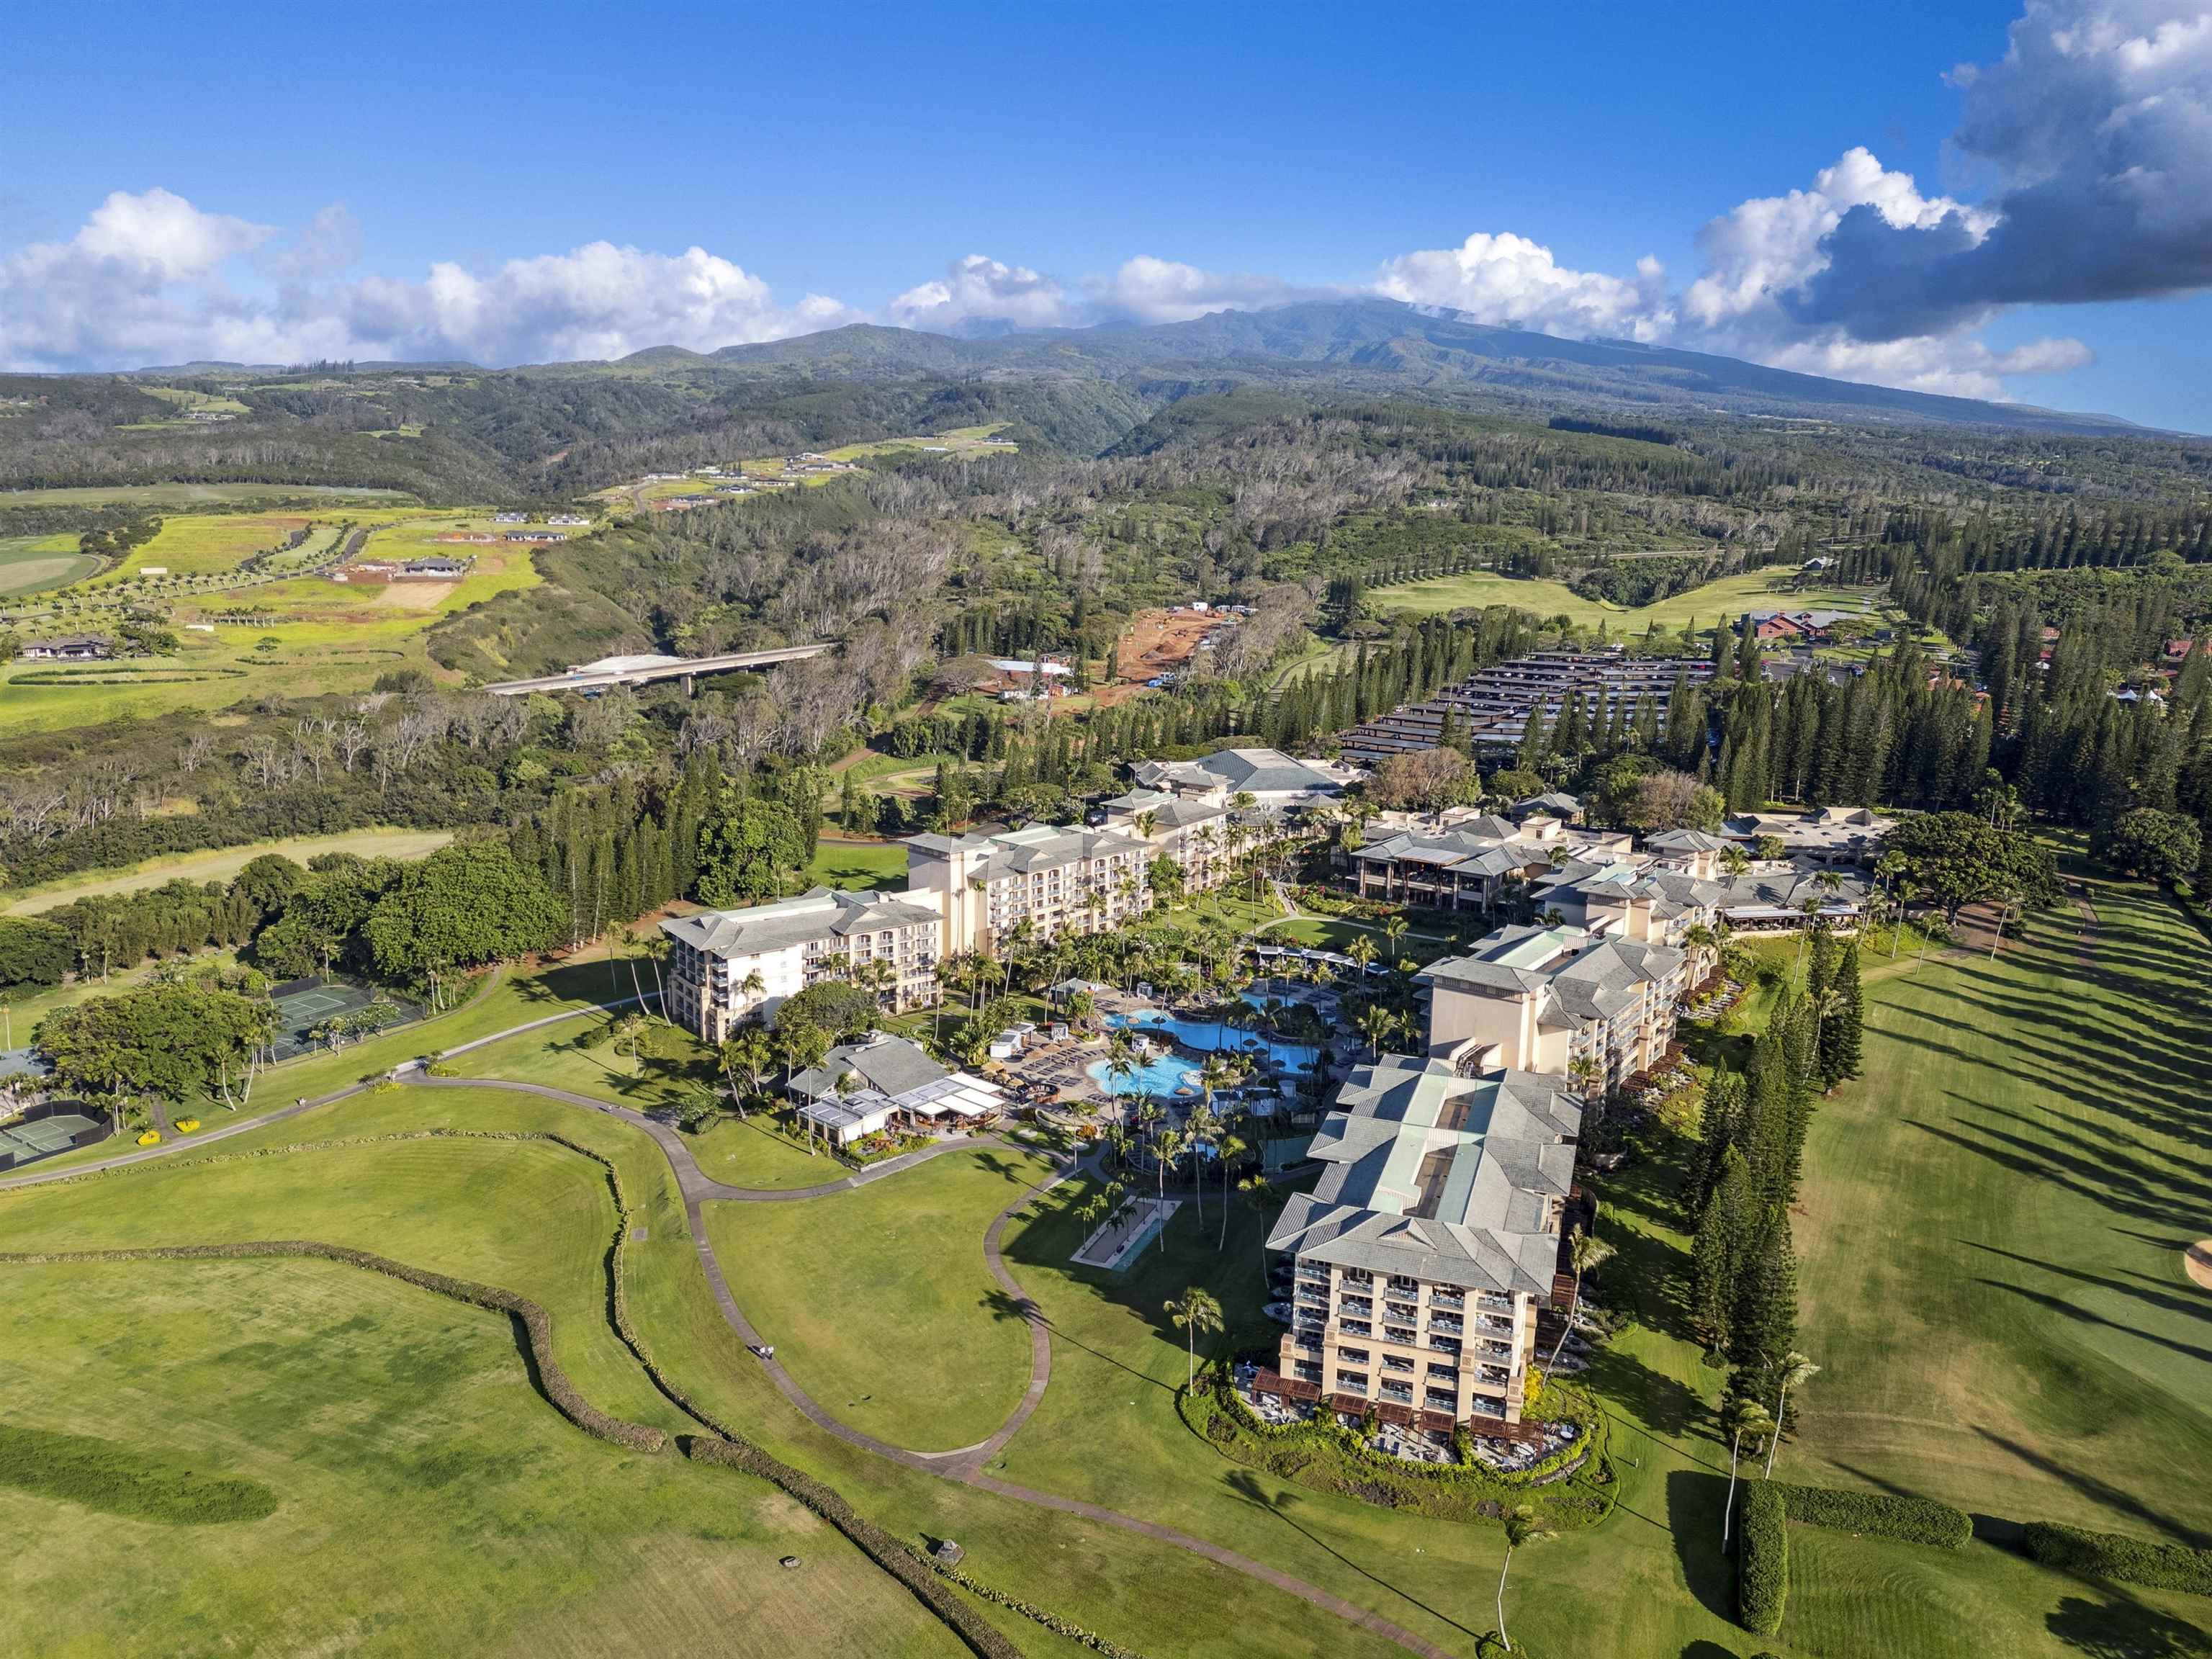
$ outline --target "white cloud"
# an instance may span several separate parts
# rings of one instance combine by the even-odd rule
[[[1550,248],[1519,234],[1476,232],[1456,249],[1413,252],[1386,262],[1373,285],[1374,291],[1394,300],[1453,308],[1481,320],[1569,337],[1607,335],[1650,342],[1665,337],[1673,321],[1663,292],[1663,271],[1656,259],[1646,255],[1633,282],[1559,265]]]
[[[1218,311],[1263,308],[1311,296],[1321,290],[1301,289],[1267,274],[1214,272],[1183,263],[1140,254],[1124,262],[1110,277],[1095,280],[1087,286],[1095,304],[1102,313],[1148,323],[1185,321]]]
[[[343,206],[330,207],[289,240],[271,228],[200,210],[183,198],[161,189],[111,195],[69,241],[32,245],[0,263],[0,366],[33,369],[109,368],[199,359],[284,362],[325,357],[464,358],[494,364],[617,356],[665,343],[704,350],[836,325],[860,315],[829,297],[808,295],[793,307],[779,307],[765,282],[730,260],[696,246],[673,256],[598,241],[564,253],[510,260],[486,275],[440,261],[417,283],[372,276],[349,282],[331,280],[357,258],[359,230]]]
[[[889,304],[890,319],[900,326],[943,331],[973,319],[997,321],[1024,328],[1058,326],[1074,320],[1074,307],[1058,282],[1027,267],[1006,264],[982,254],[971,254],[951,263],[943,278],[924,283],[895,297]]]

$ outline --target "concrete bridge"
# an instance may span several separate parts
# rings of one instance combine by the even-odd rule
[[[488,684],[479,689],[496,696],[526,696],[532,693],[600,690],[615,685],[638,685],[679,678],[689,694],[697,676],[769,667],[785,662],[811,658],[836,648],[831,641],[809,645],[690,659],[653,655],[617,656],[570,668],[566,673]]]

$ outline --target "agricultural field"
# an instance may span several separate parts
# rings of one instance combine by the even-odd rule
[[[826,461],[845,464],[845,471],[790,473],[784,455],[744,458],[734,463],[735,471],[711,477],[699,472],[618,486],[599,492],[596,498],[618,511],[651,511],[655,503],[685,496],[714,496],[719,487],[749,482],[758,490],[823,485],[860,469],[869,458],[896,453],[939,453],[963,456],[1015,453],[1016,445],[988,441],[1001,428],[995,424],[950,429],[940,434],[853,444],[814,453]],[[761,499],[758,494],[750,496],[716,496],[718,503]]]
[[[341,519],[317,519],[318,532],[267,580],[232,578],[240,562],[282,542],[308,519],[301,514],[213,514],[173,517],[116,577],[46,595],[14,625],[22,635],[100,631],[123,603],[150,599],[167,611],[179,645],[173,654],[64,665],[14,664],[0,684],[0,735],[155,715],[179,709],[220,710],[269,686],[290,695],[367,690],[379,675],[406,666],[442,676],[428,659],[422,637],[435,622],[480,602],[534,586],[541,580],[528,544],[441,543],[441,535],[492,532],[488,514],[368,507],[346,509],[343,520],[371,530],[362,557],[410,559],[436,554],[469,558],[472,567],[459,580],[334,581],[328,574],[283,575],[283,565],[329,554]],[[156,578],[136,574],[149,563],[171,573]]]
[[[307,501],[324,502],[407,503],[414,500],[408,492],[381,488],[336,485],[174,483],[166,483],[39,488],[0,491],[0,507],[44,506],[133,506],[182,508],[256,503]]]
[[[1626,608],[1583,598],[1562,582],[1518,579],[1490,572],[1476,572],[1372,590],[1366,599],[1378,611],[1426,615],[1496,605],[1510,606],[1546,617],[1563,615],[1577,626],[1594,629],[1601,623],[1617,632],[1638,633],[1653,626],[1675,630],[1693,621],[1707,627],[1722,617],[1732,621],[1748,609],[1828,609],[1878,614],[1878,590],[1821,586],[1792,586],[1792,571],[1753,571],[1723,578],[1645,607]]]

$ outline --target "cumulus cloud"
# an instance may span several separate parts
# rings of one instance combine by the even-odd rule
[[[674,256],[597,241],[564,253],[510,260],[485,275],[439,261],[417,282],[377,276],[334,280],[358,258],[359,228],[342,205],[326,209],[295,235],[197,207],[180,196],[161,189],[112,194],[69,241],[30,245],[0,264],[0,365],[35,369],[103,368],[205,358],[250,362],[295,362],[322,357],[461,358],[492,364],[617,356],[667,343],[703,350],[834,326],[860,315],[833,299],[810,295],[792,307],[778,305],[765,282],[733,262],[696,246]]]
[[[1265,308],[1331,291],[1297,286],[1264,274],[1217,272],[1147,254],[1127,259],[1110,276],[1093,281],[1088,287],[1093,304],[1102,314],[1148,323],[1185,321],[1222,310]]]
[[[890,319],[900,326],[945,331],[974,320],[995,321],[1022,328],[1059,326],[1074,320],[1072,299],[1055,280],[1025,266],[1007,264],[981,254],[970,254],[951,264],[943,277],[921,283],[896,296],[888,306]]]
[[[1954,69],[1951,79],[1962,93],[1962,120],[1952,141],[1960,156],[1998,181],[1978,227],[1964,210],[1903,224],[1863,206],[1848,212],[1826,240],[1826,263],[1787,303],[1802,322],[1840,324],[1857,338],[1891,339],[1975,323],[1997,306],[2130,300],[2212,285],[2212,16],[2199,0],[2031,0],[1998,63]]]
[[[1375,292],[1407,302],[1449,307],[1483,320],[1570,337],[1607,335],[1649,342],[1662,338],[1671,328],[1672,314],[1664,297],[1662,267],[1650,255],[1639,262],[1636,281],[1561,266],[1550,248],[1518,234],[1477,232],[1455,249],[1409,252],[1387,262],[1374,283]]]

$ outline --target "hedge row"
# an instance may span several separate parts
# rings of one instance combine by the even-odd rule
[[[1024,1659],[1023,1651],[952,1592],[920,1554],[855,1511],[836,1490],[743,1441],[687,1436],[680,1442],[684,1455],[695,1461],[732,1467],[771,1483],[828,1522],[883,1569],[898,1579],[982,1659]]]
[[[1774,1483],[1762,1480],[1746,1483],[1741,1491],[1739,1522],[1737,1573],[1738,1620],[1747,1631],[1770,1636],[1778,1632],[1783,1620],[1787,1591],[1789,1550],[1784,1496]]]
[[[297,1257],[326,1260],[380,1273],[465,1304],[510,1314],[523,1322],[537,1378],[543,1393],[562,1415],[589,1434],[641,1452],[657,1453],[666,1448],[668,1437],[659,1429],[619,1419],[592,1405],[567,1376],[554,1355],[551,1314],[535,1302],[503,1289],[434,1273],[364,1251],[312,1240],[240,1242],[235,1243],[74,1251],[0,1254],[0,1263],[33,1265],[86,1261],[110,1262]]]
[[[1905,1496],[1763,1481],[1780,1492],[1790,1520],[1810,1526],[1956,1550],[1963,1547],[1972,1536],[1972,1522],[1966,1513],[1930,1499]]]
[[[2053,1522],[2031,1522],[2023,1528],[2023,1545],[2031,1558],[2043,1565],[2088,1576],[2203,1595],[2212,1595],[2212,1550],[2158,1543]]]

